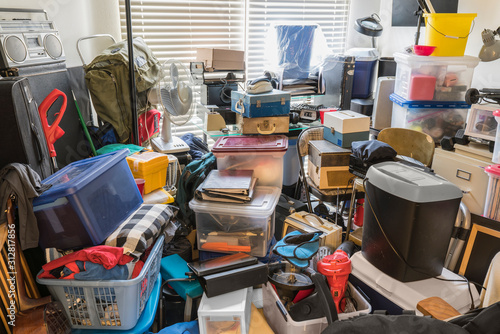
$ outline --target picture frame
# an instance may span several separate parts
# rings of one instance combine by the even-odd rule
[[[485,278],[490,264],[493,258],[500,250],[500,231],[492,228],[473,223],[470,235],[468,239],[461,264],[459,270],[459,274],[465,276],[471,281],[476,283],[483,284]]]
[[[499,106],[495,105],[473,104],[469,112],[465,131],[465,135],[472,137],[479,138],[491,141],[495,141],[497,125],[495,118],[493,115],[493,111],[497,110]]]

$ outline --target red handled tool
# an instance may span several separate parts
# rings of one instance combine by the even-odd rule
[[[56,153],[54,146],[55,142],[65,134],[64,130],[58,126],[63,116],[66,109],[67,103],[67,97],[61,90],[55,89],[43,100],[38,109],[43,129],[47,143],[49,151],[55,170],[57,170]],[[54,103],[61,96],[63,99],[62,105],[58,113],[55,114],[56,118],[51,125],[48,124],[47,113]]]
[[[350,248],[349,242],[343,242],[333,254],[326,256],[317,263],[317,268],[318,272],[326,276],[329,287],[338,312],[341,313],[345,307],[345,303],[344,296],[346,289],[348,278],[351,271],[351,262],[350,258],[351,252],[348,248]]]

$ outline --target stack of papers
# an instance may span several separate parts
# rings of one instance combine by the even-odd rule
[[[251,201],[257,178],[254,177],[253,170],[212,170],[208,175],[204,182],[200,185],[196,191],[197,198],[204,200],[213,201],[239,203],[245,203]]]

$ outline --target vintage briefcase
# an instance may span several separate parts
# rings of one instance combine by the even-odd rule
[[[1,110],[0,135],[0,168],[3,168],[7,164],[16,162],[27,164],[34,170],[44,179],[53,173],[52,166],[46,141],[40,119],[37,106],[32,94],[27,78],[23,77],[10,77],[0,80],[0,102]]]
[[[237,117],[237,123],[239,127],[242,134],[283,134],[289,132],[289,116],[287,115],[282,116],[266,117],[251,118],[243,117],[238,114]]]
[[[290,102],[291,96],[289,92],[282,91],[274,89],[273,91],[267,93],[257,94],[252,94],[242,91],[231,91],[231,110],[244,116],[249,118],[258,117],[278,116],[283,115],[288,115],[290,111]]]

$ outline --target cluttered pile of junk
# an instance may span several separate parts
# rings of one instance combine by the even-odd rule
[[[10,146],[3,150],[0,186],[2,259],[2,323],[7,333],[192,333],[212,334],[279,333],[491,333],[499,331],[498,255],[494,258],[480,290],[455,268],[465,247],[471,217],[459,187],[431,171],[430,161],[390,145],[390,140],[369,140],[370,117],[350,110],[326,110],[320,114],[318,108],[301,108],[299,117],[303,121],[316,111],[316,123],[298,126],[298,138],[289,135],[291,93],[286,87],[287,80],[302,90],[301,80],[321,91],[310,75],[294,71],[290,59],[281,62],[281,76],[275,81],[269,73],[246,83],[246,90],[231,90],[229,102],[243,129],[243,133],[218,136],[212,147],[193,135],[172,136],[170,123],[183,124],[194,114],[193,76],[201,69],[244,70],[243,51],[201,48],[190,70],[177,60],[161,64],[140,37],[132,41],[114,42],[84,67],[86,84],[101,125],[89,129],[72,90],[53,87],[33,76],[36,60],[24,66],[8,62],[3,68],[18,67],[18,75],[0,80],[4,113],[2,140]],[[451,73],[443,80],[471,81],[470,58],[421,56],[407,53],[397,55],[396,88],[409,101],[413,92],[433,101],[436,92],[427,93],[433,70],[446,71],[446,61],[463,62],[465,79]],[[282,183],[295,167],[302,191],[286,195]],[[65,139],[70,128],[64,120],[78,114],[81,138]],[[307,36],[316,29],[278,26],[277,32]],[[128,65],[135,64],[135,97],[130,91]],[[466,93],[461,85],[456,91],[444,84],[438,95]],[[492,197],[500,171],[490,165]],[[419,132],[431,146],[431,156],[437,139]],[[355,62],[352,57],[340,57],[342,65]],[[129,62],[128,48],[134,51],[134,62]],[[282,56],[289,59],[292,53],[282,50]],[[23,25],[23,20],[12,20],[13,25]],[[160,109],[164,123],[159,131]],[[65,66],[57,61],[45,66]],[[286,130],[275,130],[284,121]],[[345,91],[336,101],[344,103]],[[218,84],[206,84],[208,92]],[[406,108],[396,111],[411,116]],[[221,92],[219,98],[228,98],[228,93]]]

